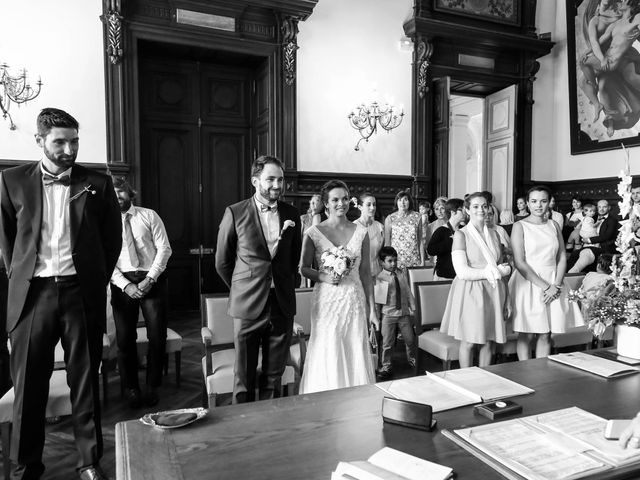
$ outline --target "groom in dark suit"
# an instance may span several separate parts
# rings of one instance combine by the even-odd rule
[[[102,452],[98,371],[101,359],[102,337],[106,322],[106,289],[121,249],[121,224],[119,208],[110,177],[75,164],[79,144],[78,121],[62,110],[47,107],[38,115],[36,140],[43,153],[41,161],[8,169],[3,172],[0,183],[0,243],[9,279],[9,297],[7,327],[11,342],[11,373],[15,388],[11,459],[16,464],[11,479],[38,479],[43,473],[44,424],[50,377],[53,369],[55,345],[61,340],[70,388],[75,439],[79,455],[78,472],[82,480],[106,479],[98,465]]]
[[[219,228],[216,256],[216,270],[230,289],[228,313],[234,319],[235,349],[235,376],[233,403],[241,403],[255,400],[256,372],[260,347],[262,347],[262,374],[259,380],[259,399],[273,398],[284,370],[292,335],[293,319],[296,311],[295,298],[295,280],[300,258],[301,246],[300,216],[298,210],[289,204],[278,201],[284,189],[284,167],[276,157],[261,156],[252,163],[251,181],[256,193],[253,197],[230,206],[226,209]]]

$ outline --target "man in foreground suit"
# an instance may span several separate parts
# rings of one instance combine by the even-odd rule
[[[273,398],[283,374],[291,340],[295,310],[295,279],[300,258],[301,247],[300,216],[298,210],[289,204],[278,201],[284,187],[284,167],[276,157],[261,156],[252,163],[251,180],[256,194],[251,198],[227,207],[219,228],[216,256],[216,270],[230,289],[228,314],[234,319],[235,349],[235,376],[233,403],[241,403],[255,400],[256,372],[260,347],[262,347],[262,374],[259,380],[259,399]]]
[[[38,479],[43,473],[44,424],[50,377],[53,369],[55,344],[61,340],[70,388],[75,439],[79,455],[78,470],[81,480],[106,479],[98,465],[102,452],[98,369],[101,361],[102,337],[106,322],[106,287],[121,250],[121,223],[119,209],[110,177],[75,164],[79,144],[78,121],[62,110],[46,108],[38,115],[36,141],[43,152],[41,161],[4,170],[0,184],[0,202],[1,214],[0,245],[9,276],[9,298],[7,328],[11,343],[11,373],[15,388],[11,458],[15,462],[12,479]]]

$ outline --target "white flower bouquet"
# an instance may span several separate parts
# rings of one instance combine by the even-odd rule
[[[336,279],[340,279],[344,276],[348,275],[355,262],[355,256],[353,253],[343,246],[331,248],[323,252],[321,256],[321,270],[332,275]]]

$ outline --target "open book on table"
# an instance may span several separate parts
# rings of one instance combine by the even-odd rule
[[[452,478],[453,474],[452,469],[405,453],[388,447],[384,447],[373,455],[366,461],[340,462],[330,478],[334,480],[446,480]]]
[[[443,434],[497,470],[508,478],[523,478],[529,480],[570,480],[588,477],[597,478],[598,473],[615,468],[640,463],[640,449],[622,449],[615,440],[608,440],[603,437],[607,420],[576,407],[571,407],[542,414],[451,431],[444,430]]]
[[[582,352],[573,352],[547,356],[550,360],[568,365],[607,378],[613,378],[638,373],[640,368],[632,366],[622,363]]]
[[[375,385],[391,396],[405,400],[431,405],[434,412],[441,411],[468,405],[504,398],[532,393],[534,390],[480,368],[476,367],[432,373],[427,371],[426,376],[420,376],[376,384]]]

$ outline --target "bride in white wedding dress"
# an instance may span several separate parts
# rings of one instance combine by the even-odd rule
[[[326,182],[321,191],[322,199],[327,209],[328,219],[308,229],[303,241],[301,271],[302,275],[316,282],[311,305],[311,333],[299,393],[307,393],[361,385],[375,382],[375,373],[368,340],[368,319],[378,330],[379,322],[375,312],[372,281],[369,261],[361,262],[362,258],[369,259],[369,241],[366,228],[349,221],[346,215],[349,209],[349,190],[344,182],[337,180]],[[333,253],[343,258],[344,263],[322,260],[324,252]],[[312,268],[314,258],[319,270]],[[345,266],[347,270],[339,276]]]

